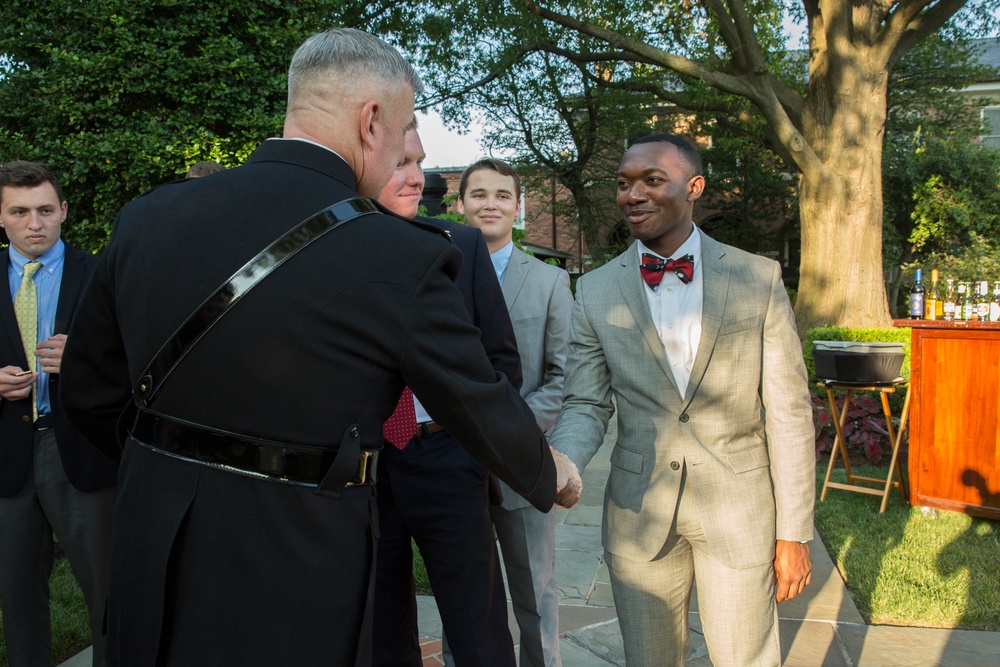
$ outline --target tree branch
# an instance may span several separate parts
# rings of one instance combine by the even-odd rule
[[[938,30],[949,20],[966,4],[968,0],[941,0],[928,8],[932,0],[915,0],[912,5],[919,8],[912,18],[904,24],[896,40],[891,40],[888,35],[884,46],[885,50],[884,61],[887,68],[891,69],[899,59],[903,55],[916,44]],[[903,3],[900,8],[909,7],[910,3]],[[894,14],[890,14],[888,22],[894,18]],[[887,34],[884,29],[882,34]]]
[[[634,92],[643,92],[652,94],[659,99],[675,105],[684,110],[695,112],[717,112],[732,114],[738,112],[738,107],[720,101],[714,104],[708,103],[697,103],[685,98],[682,94],[668,90],[649,81],[638,81],[632,80],[616,81],[602,79],[581,68],[581,72],[587,80],[606,88]]]
[[[747,98],[760,109],[782,144],[797,165],[804,171],[814,171],[822,168],[822,163],[801,134],[801,109],[805,108],[801,96],[779,82],[770,73],[735,75],[714,71],[693,60],[660,50],[629,38],[617,32],[598,26],[546,9],[533,0],[525,0],[529,9],[544,19],[563,26],[579,33],[594,37],[622,50],[638,55],[652,64],[704,81],[708,85],[721,91]],[[623,60],[620,55],[614,60]]]
[[[761,47],[754,30],[753,22],[748,15],[742,0],[725,0],[729,7],[729,11],[740,38],[740,43],[739,47],[745,61],[745,70],[757,74],[764,74],[768,71]],[[721,0],[707,0],[714,6],[719,6],[715,11],[717,16],[726,11],[721,7]]]
[[[480,88],[502,76],[515,62],[535,51],[540,50],[535,46],[525,46],[516,50],[511,54],[497,62],[493,70],[481,78],[454,91],[448,91],[428,101],[424,101],[414,107],[416,111],[424,111],[447,100],[460,98],[476,89]]]
[[[716,16],[719,27],[719,34],[728,47],[738,69],[748,71],[752,68],[743,49],[743,40],[739,31],[732,18],[727,12],[721,0],[704,0]]]
[[[703,80],[707,83],[724,91],[747,97],[753,93],[752,89],[739,77],[711,70],[696,61],[664,51],[627,37],[618,32],[578,20],[572,17],[546,9],[533,0],[525,0],[530,10],[545,19],[580,33],[594,37],[622,50],[643,57],[646,62],[670,69],[682,74]],[[622,60],[620,55],[614,60]]]

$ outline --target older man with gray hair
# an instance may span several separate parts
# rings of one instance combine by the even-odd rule
[[[126,206],[76,315],[63,361],[64,408],[92,441],[122,460],[113,539],[108,621],[110,665],[369,665],[374,551],[377,538],[373,476],[386,422],[406,385],[423,398],[426,409],[482,463],[543,511],[551,506],[557,490],[557,468],[531,413],[502,375],[494,374],[453,282],[461,256],[442,232],[386,213],[361,196],[377,196],[402,158],[404,134],[413,124],[414,95],[422,86],[413,69],[387,43],[357,30],[337,29],[313,36],[300,47],[291,63],[284,137],[265,141],[243,167],[161,186]],[[114,439],[120,411],[131,403],[123,451]]]

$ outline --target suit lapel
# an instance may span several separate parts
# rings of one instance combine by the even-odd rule
[[[663,344],[653,323],[644,291],[647,287],[641,277],[636,247],[634,243],[617,261],[621,262],[618,274],[618,284],[624,300],[644,338],[647,348],[655,359],[675,391],[679,393],[678,389],[663,348]]]
[[[21,351],[19,367],[27,368],[27,361],[23,351],[23,343],[21,339],[16,317],[13,306],[13,301],[9,296],[9,250],[4,250],[2,254],[2,272],[3,284],[7,290],[4,295],[0,295],[0,320],[5,333],[9,340],[10,350]]]
[[[529,261],[529,257],[515,247],[510,258],[501,286],[508,312],[512,309],[519,293],[525,282],[526,278]]]
[[[701,252],[703,287],[702,329],[699,346],[695,359],[685,398],[685,406],[690,402],[703,378],[714,349],[723,321],[730,278],[729,266],[723,261],[727,251],[724,245],[715,241],[700,231],[702,248]]]

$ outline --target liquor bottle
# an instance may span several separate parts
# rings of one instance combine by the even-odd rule
[[[932,285],[930,291],[925,294],[925,319],[930,320],[937,320],[942,319],[943,311],[943,303],[941,299],[939,288],[939,272],[936,268],[931,271]]]
[[[942,308],[942,316],[944,320],[951,321],[955,319],[956,303],[956,299],[954,283],[954,279],[947,279],[947,289]]]
[[[976,314],[978,321],[983,322],[989,321],[990,306],[989,281],[980,281],[977,285],[977,291],[978,297],[976,301]]]
[[[957,292],[956,296],[955,321],[962,321],[966,318],[963,311],[967,296],[967,290],[965,282],[958,281],[956,288]]]
[[[966,321],[972,321],[975,310],[974,298],[971,292],[971,283],[964,282],[965,292],[962,304],[962,319]]]
[[[990,304],[990,322],[1000,322],[1000,281],[994,282],[994,287]]]
[[[925,296],[926,290],[922,280],[922,269],[917,269],[915,275],[915,282],[911,288],[909,299],[909,319],[923,319],[925,312]]]

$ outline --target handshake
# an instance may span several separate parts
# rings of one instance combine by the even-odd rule
[[[567,509],[572,507],[579,501],[582,494],[583,486],[582,480],[576,465],[564,454],[556,450],[550,446],[550,450],[556,465],[557,477],[557,485],[556,504]]]

